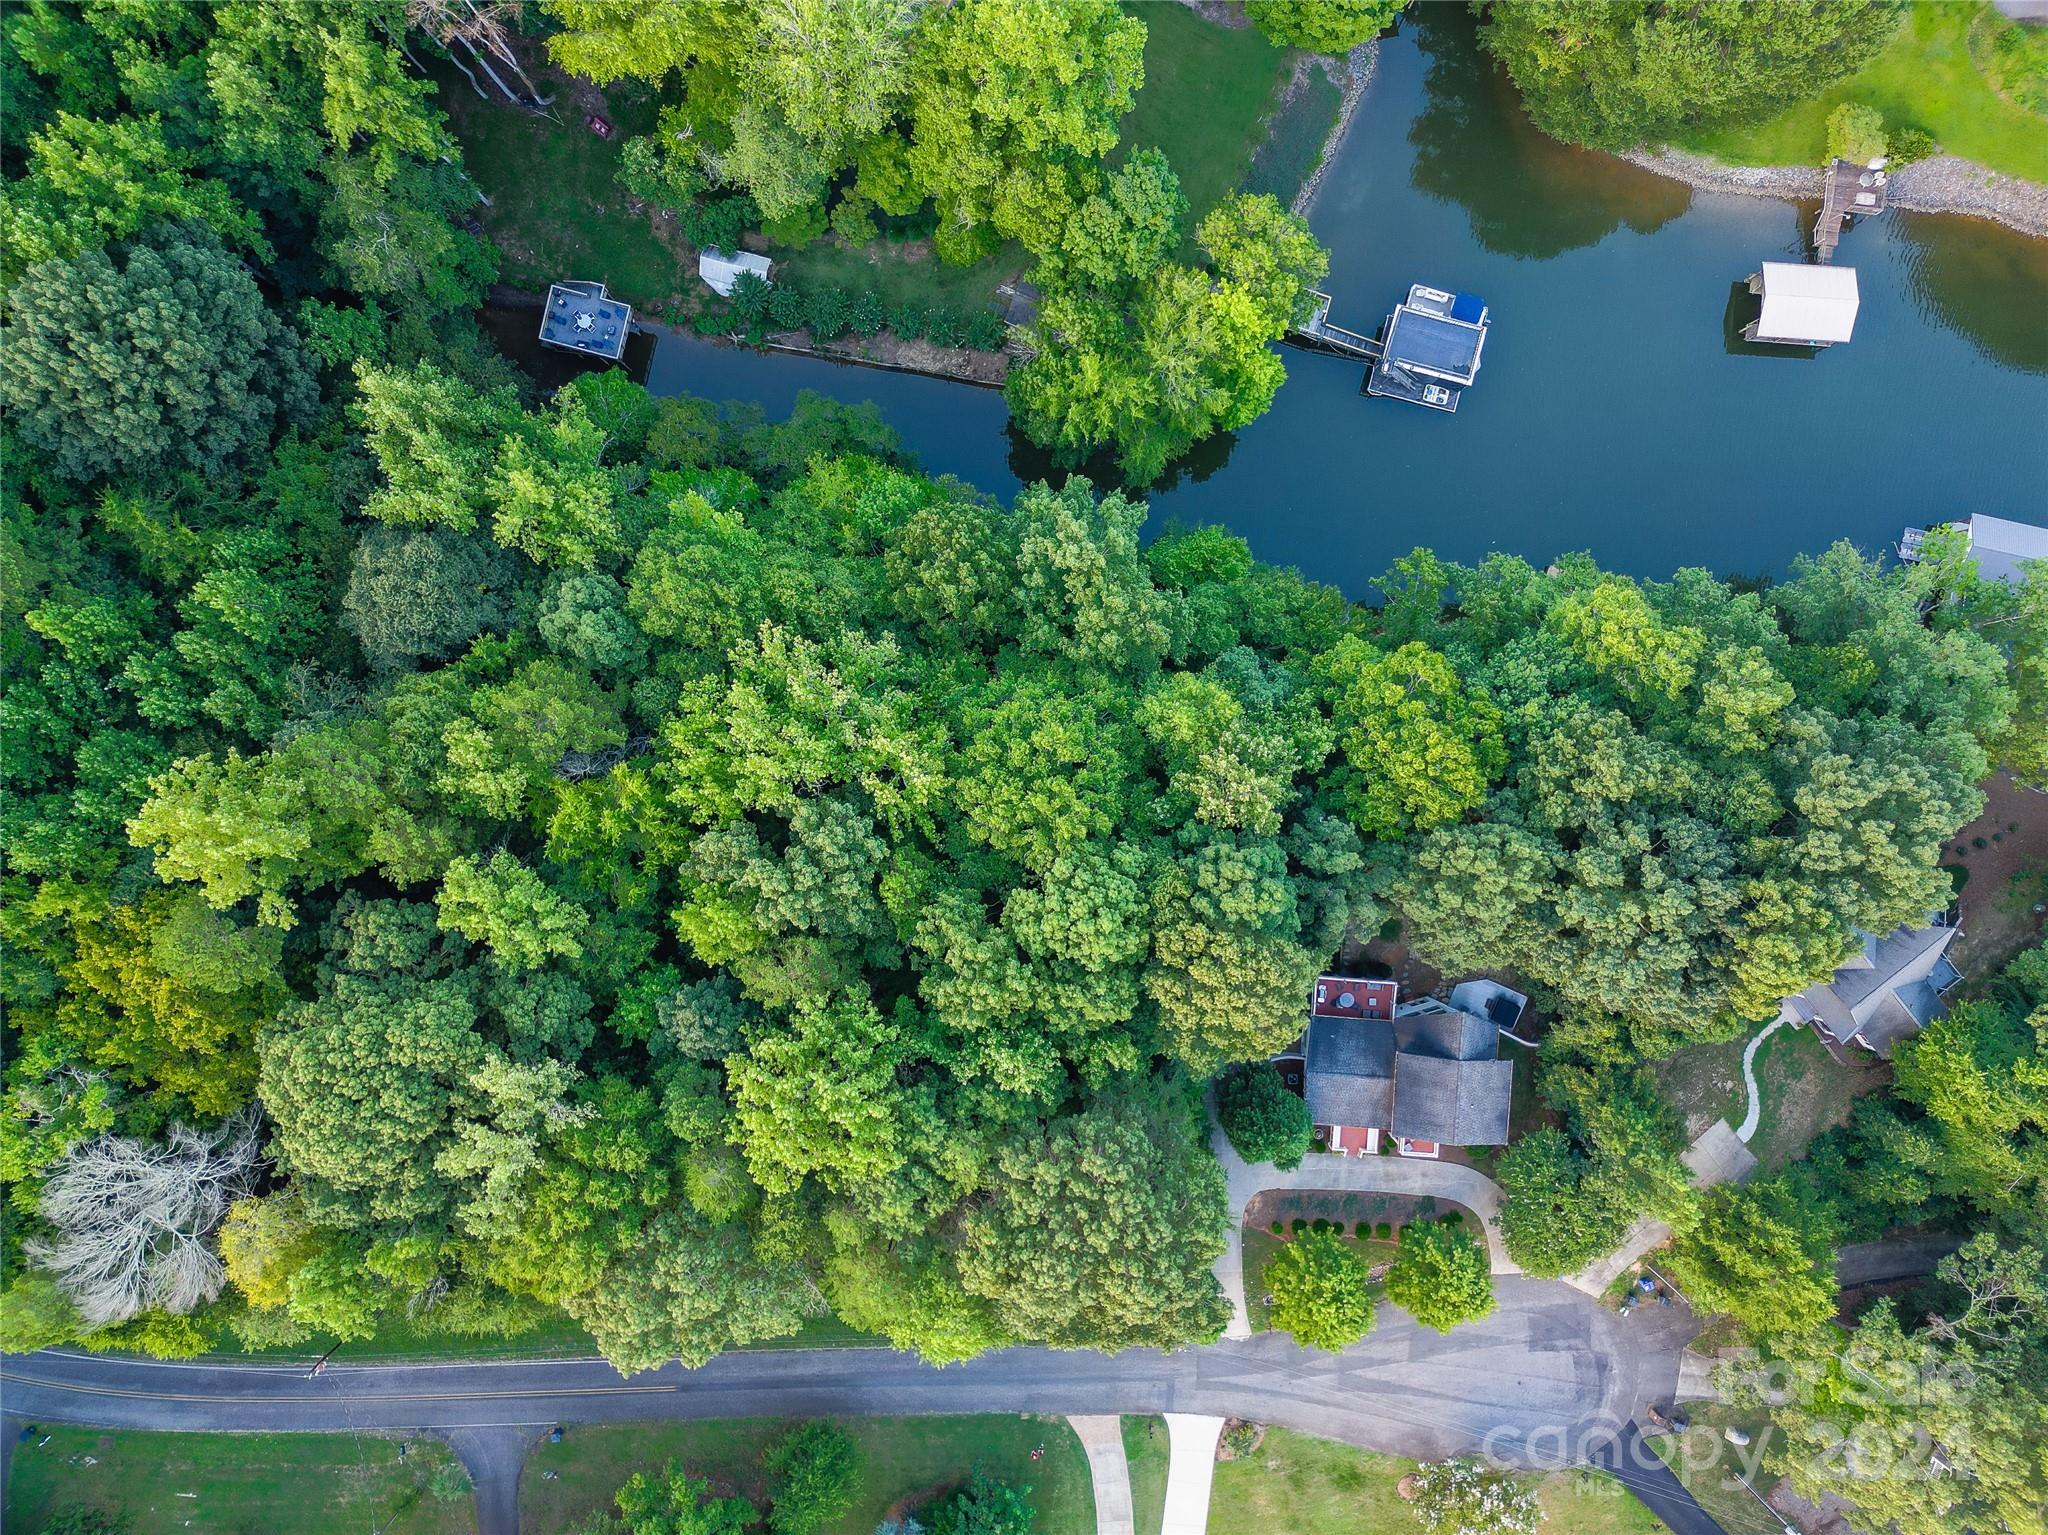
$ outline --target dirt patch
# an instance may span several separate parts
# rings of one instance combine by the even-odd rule
[[[1445,984],[1442,973],[1415,954],[1403,934],[1393,939],[1375,937],[1360,947],[1346,946],[1345,957],[1355,956],[1366,964],[1383,967],[1386,974],[1397,981],[1404,999],[1432,995]]]
[[[1983,784],[1987,797],[1986,811],[1957,834],[1943,849],[1943,863],[1966,869],[1969,877],[1959,896],[1961,934],[1950,953],[1956,968],[1972,979],[1985,979],[2040,937],[2048,911],[2048,794],[2026,789],[2002,773]]]

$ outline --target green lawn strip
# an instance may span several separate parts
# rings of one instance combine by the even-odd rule
[[[1181,5],[1149,4],[1126,7],[1146,22],[1145,81],[1132,112],[1123,120],[1121,142],[1112,159],[1117,164],[1134,149],[1152,147],[1166,152],[1190,205],[1189,227],[1247,180],[1255,151],[1267,136],[1264,121],[1292,67],[1289,52],[1268,42],[1254,27],[1225,28],[1206,21]]]
[[[1819,95],[1759,124],[1704,130],[1675,138],[1675,145],[1734,164],[1819,165],[1825,153],[1827,115],[1846,100],[1880,110],[1891,127],[1917,127],[1932,133],[1942,150],[2025,179],[2048,182],[2048,121],[2000,97],[1971,55],[1972,25],[1981,26],[1980,38],[2012,24],[1994,16],[1979,22],[1989,4],[1946,3],[1914,5],[1896,38],[1868,66]]]
[[[1254,1332],[1272,1331],[1269,1307],[1265,1303],[1262,1276],[1266,1265],[1292,1237],[1291,1217],[1287,1217],[1291,1228],[1287,1236],[1273,1235],[1269,1225],[1246,1225],[1243,1234],[1243,1259],[1248,1317]],[[1345,1228],[1344,1245],[1356,1253],[1369,1266],[1391,1261],[1399,1249],[1397,1241],[1372,1238],[1361,1240],[1351,1234],[1356,1228],[1348,1221]]]
[[[1803,1154],[1808,1144],[1824,1130],[1847,1121],[1857,1097],[1886,1085],[1890,1071],[1856,1046],[1844,1050],[1856,1064],[1848,1067],[1837,1061],[1809,1028],[1780,1028],[1760,1049],[1752,1065],[1758,1081],[1761,1110],[1759,1128],[1749,1144],[1764,1176],[1778,1171]]]
[[[1094,1535],[1093,1493],[1084,1452],[1064,1419],[994,1415],[840,1419],[864,1452],[863,1486],[853,1508],[823,1535],[869,1535],[887,1511],[902,1500],[921,1502],[965,1482],[977,1465],[998,1479],[1033,1488],[1034,1535]],[[570,1426],[560,1444],[541,1443],[532,1451],[521,1484],[520,1527],[524,1535],[563,1535],[597,1510],[609,1508],[617,1489],[636,1471],[656,1472],[673,1457],[691,1474],[709,1478],[716,1494],[748,1496],[765,1510],[770,1489],[760,1466],[761,1452],[791,1425],[779,1419],[740,1419],[697,1422]],[[1045,1456],[1034,1463],[1030,1453],[1042,1444]]]
[[[342,1343],[333,1356],[337,1363],[432,1361],[472,1358],[594,1358],[600,1352],[588,1333],[565,1314],[554,1313],[536,1328],[518,1335],[473,1337],[420,1331],[402,1317],[387,1321],[373,1338]],[[746,1346],[738,1351],[887,1346],[884,1340],[857,1330],[832,1315],[809,1318],[795,1334]],[[209,1357],[223,1359],[308,1360],[321,1356],[335,1341],[330,1337],[317,1337],[299,1345],[240,1350],[225,1347]]]
[[[460,76],[441,64],[441,103],[463,148],[465,169],[492,202],[475,210],[501,254],[500,280],[515,287],[543,290],[551,282],[566,279],[600,279],[628,303],[647,308],[683,291],[685,276],[676,255],[655,235],[650,214],[627,212],[628,195],[616,177],[624,139],[653,126],[653,98],[629,85],[613,87],[606,107],[615,131],[609,141],[590,131],[570,89],[557,79],[552,117],[535,115],[501,103],[480,101]]]
[[[1168,1431],[1162,1417],[1130,1415],[1122,1417],[1121,1428],[1129,1470],[1136,1535],[1160,1535],[1170,1454]]]
[[[475,1530],[472,1500],[438,1501],[427,1488],[430,1476],[454,1457],[444,1444],[423,1435],[413,1436],[401,1466],[398,1436],[350,1435],[117,1432],[60,1427],[40,1429],[13,1455],[4,1527],[30,1535],[61,1509],[80,1504],[114,1518],[124,1535],[183,1535],[200,1529],[218,1535],[358,1535],[373,1528],[383,1535],[457,1535]]]
[[[951,266],[937,259],[928,240],[896,244],[881,238],[860,247],[848,247],[829,236],[797,251],[776,251],[776,279],[808,290],[836,286],[851,295],[870,289],[878,295],[886,312],[907,303],[966,314],[998,305],[997,287],[1021,274],[1030,261],[1027,252],[1011,241],[993,259],[967,267]]]
[[[1217,1464],[1208,1524],[1212,1530],[1253,1532],[1257,1535],[1321,1535],[1340,1530],[1366,1535],[1399,1535],[1417,1528],[1414,1514],[1398,1493],[1398,1483],[1415,1463],[1280,1428],[1271,1428],[1250,1457]],[[1536,1483],[1548,1518],[1543,1528],[1578,1535],[1658,1535],[1664,1527],[1620,1487],[1603,1478],[1557,1472]]]
[[[1266,139],[1256,148],[1244,185],[1245,191],[1271,194],[1284,204],[1291,204],[1296,193],[1321,161],[1323,146],[1334,126],[1342,101],[1342,91],[1322,68],[1308,71],[1304,88],[1271,115]]]

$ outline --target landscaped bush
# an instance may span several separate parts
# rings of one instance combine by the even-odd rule
[[[801,290],[785,285],[772,286],[767,308],[768,317],[777,329],[795,329],[804,325],[808,318],[808,300]]]
[[[714,248],[728,252],[736,250],[744,233],[759,223],[759,209],[750,195],[740,194],[707,199],[683,208],[679,214],[678,225],[686,241],[697,249]]]
[[[872,290],[863,290],[853,296],[848,309],[847,322],[849,329],[861,336],[872,336],[881,330],[885,322],[885,315],[878,295]]]
[[[1365,1240],[1372,1236],[1373,1232],[1372,1224],[1367,1221],[1358,1221],[1355,1228],[1355,1237],[1360,1240]]]
[[[1931,134],[1919,128],[1903,128],[1895,131],[1890,138],[1889,163],[1893,170],[1929,157],[1937,151],[1937,143]]]
[[[1306,1150],[1312,1126],[1308,1107],[1300,1097],[1289,1091],[1271,1065],[1256,1063],[1237,1066],[1222,1077],[1216,1087],[1217,1115],[1222,1128],[1239,1155],[1249,1162],[1271,1162],[1284,1171],[1298,1166]]]
[[[1263,1426],[1250,1422],[1240,1421],[1229,1424],[1222,1436],[1222,1443],[1234,1458],[1242,1458],[1258,1446]]]
[[[1988,844],[1984,837],[1979,836],[1972,839],[1972,846],[1977,849],[1982,850],[1987,848]]]
[[[1273,1234],[1278,1235],[1282,1234],[1284,1230],[1284,1223],[1280,1220],[1276,1219],[1270,1223],[1270,1229]]]
[[[1328,1219],[1319,1217],[1312,1220],[1311,1225],[1312,1230],[1319,1233],[1329,1231],[1331,1227],[1331,1223]]]
[[[847,295],[839,288],[828,287],[814,290],[806,296],[806,323],[812,334],[814,341],[822,343],[835,339],[846,331],[850,306]]]
[[[1000,351],[1007,341],[1007,326],[1000,315],[993,310],[984,309],[976,312],[968,318],[965,329],[965,343],[977,351]]]
[[[887,318],[887,328],[902,340],[912,341],[923,338],[928,321],[927,312],[920,306],[909,302],[890,309]]]
[[[1374,1234],[1378,1239],[1385,1240],[1390,1239],[1392,1235],[1392,1228],[1389,1222],[1381,1221],[1374,1228]]]
[[[756,273],[750,271],[739,274],[728,300],[730,309],[737,322],[736,328],[750,329],[762,322],[769,312],[773,287]]]
[[[927,319],[926,336],[934,345],[944,347],[956,347],[961,345],[965,335],[965,322],[956,312],[941,309],[933,311]]]
[[[1297,1236],[1308,1229],[1308,1223],[1306,1219],[1297,1217],[1291,1221],[1291,1231]]]

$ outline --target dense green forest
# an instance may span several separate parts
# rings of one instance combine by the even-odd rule
[[[1878,932],[1947,903],[1938,857],[1995,764],[2044,773],[2048,594],[1977,581],[1953,543],[1901,571],[1837,545],[1769,586],[1689,571],[1645,583],[1577,555],[1454,566],[1417,550],[1358,605],[1206,527],[1141,536],[1144,505],[1078,478],[997,500],[911,464],[876,411],[806,396],[783,422],[591,373],[546,400],[489,349],[470,316],[495,257],[465,229],[461,161],[406,59],[406,12],[371,0],[303,11],[233,0],[214,7],[25,4],[5,19],[5,260],[4,751],[6,1342],[189,1352],[365,1337],[392,1321],[459,1341],[569,1316],[626,1369],[790,1334],[823,1313],[944,1362],[1015,1340],[1100,1349],[1214,1338],[1228,1313],[1209,1271],[1229,1217],[1201,1106],[1207,1080],[1294,1038],[1309,982],[1345,941],[1401,919],[1419,955],[1447,971],[1513,969],[1551,1015],[1542,1086],[1559,1119],[1503,1156],[1510,1242],[1532,1273],[1569,1271],[1647,1209],[1674,1219],[1691,1282],[1747,1316],[1745,1255],[1789,1251],[1768,1332],[1785,1349],[1819,1332],[1824,1234],[1923,1211],[2040,1242],[2040,980],[1962,1010],[1902,1058],[1899,1088],[1828,1145],[1833,1194],[1778,1180],[1700,1204],[1643,1063],[1691,1043],[1733,1038]],[[1312,280],[1312,251],[1255,199],[1201,225],[1222,303]],[[1059,258],[1121,304],[1115,241],[1078,236]],[[1135,155],[1098,193],[1130,210],[1164,194],[1164,166]]]

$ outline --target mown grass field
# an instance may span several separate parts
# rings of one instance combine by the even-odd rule
[[[1889,46],[1865,68],[1820,95],[1759,124],[1702,131],[1674,139],[1676,146],[1740,165],[1818,165],[1825,154],[1827,114],[1847,100],[1878,109],[1893,127],[1920,127],[1933,135],[1942,150],[2025,179],[2048,182],[2048,119],[2010,102],[1992,86],[1972,49],[1973,28],[1981,54],[1988,36],[2013,25],[1992,13],[1990,4],[1947,0],[1910,6],[1908,18]]]
[[[1163,1419],[1157,1416],[1131,1416],[1122,1417],[1121,1427],[1130,1477],[1136,1535],[1160,1535],[1163,1519],[1165,1491],[1170,1457],[1168,1431]]]
[[[354,1535],[468,1535],[476,1528],[469,1496],[443,1503],[427,1489],[430,1477],[454,1458],[446,1446],[424,1435],[410,1439],[402,1465],[397,1436],[115,1432],[46,1427],[17,1447],[11,1467],[3,1527],[12,1535],[35,1535],[56,1513],[77,1504],[110,1516],[125,1535]]]
[[[1033,1535],[1093,1535],[1095,1528],[1092,1490],[1084,1452],[1064,1419],[993,1415],[842,1419],[865,1455],[862,1489],[852,1510],[822,1535],[869,1535],[887,1512],[907,1499],[918,1504],[967,1481],[977,1465],[999,1480],[1032,1487]],[[657,1471],[673,1457],[691,1474],[709,1478],[717,1495],[746,1495],[765,1511],[770,1487],[760,1469],[760,1455],[791,1424],[769,1418],[570,1427],[561,1444],[539,1443],[529,1458],[521,1485],[520,1524],[523,1535],[564,1535],[596,1511],[610,1507],[617,1488],[638,1470]],[[1034,1463],[1030,1453],[1042,1444],[1044,1457]]]
[[[1126,7],[1146,22],[1145,81],[1131,113],[1124,120],[1116,161],[1138,148],[1157,147],[1167,154],[1190,204],[1189,230],[1210,209],[1246,181],[1255,153],[1266,138],[1265,116],[1274,106],[1291,68],[1290,51],[1271,45],[1254,27],[1225,28],[1206,21],[1178,4],[1145,4]]]
[[[1358,1535],[1409,1535],[1420,1527],[1398,1490],[1399,1479],[1414,1468],[1414,1463],[1275,1427],[1249,1457],[1217,1464],[1209,1516],[1209,1529],[1264,1535],[1325,1535],[1336,1530]],[[1566,1535],[1664,1535],[1665,1526],[1616,1484],[1597,1478],[1557,1472],[1536,1482],[1546,1515],[1543,1529]]]

